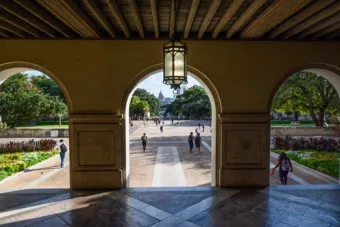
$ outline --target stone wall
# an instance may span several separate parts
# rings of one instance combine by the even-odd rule
[[[69,137],[69,130],[67,129],[7,129],[3,129],[1,130],[0,131],[0,138],[42,138],[61,137]]]
[[[288,135],[295,136],[334,136],[334,132],[329,128],[321,128],[301,127],[275,127],[270,129],[271,136],[276,136],[274,135],[280,136],[284,136]]]

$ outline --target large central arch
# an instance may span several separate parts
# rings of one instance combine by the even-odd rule
[[[222,113],[222,108],[221,101],[216,88],[209,78],[204,74],[195,68],[190,66],[188,66],[189,75],[193,77],[204,86],[209,97],[210,102],[212,107],[212,142],[211,151],[212,155],[211,164],[211,186],[219,186],[219,166],[221,154],[221,144],[217,141],[221,141],[222,135],[221,126],[217,123],[218,117],[217,118],[218,113]],[[137,87],[138,84],[148,77],[155,73],[163,71],[163,64],[157,64],[146,69],[139,73],[129,84],[124,96],[121,106],[121,112],[124,114],[122,150],[122,157],[123,183],[124,187],[129,187],[129,177],[130,173],[129,166],[129,130],[129,107],[132,96],[134,91]]]

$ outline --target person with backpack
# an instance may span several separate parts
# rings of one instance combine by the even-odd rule
[[[279,174],[280,180],[282,184],[283,185],[287,185],[287,183],[288,175],[289,171],[293,172],[293,169],[292,164],[290,160],[285,152],[282,152],[279,157],[276,165],[273,169],[271,175],[273,175],[275,170],[275,169],[279,167]]]
[[[144,132],[142,137],[141,137],[143,149],[144,153],[145,153],[147,141],[147,137],[145,133]]]
[[[163,133],[163,125],[161,125],[160,128],[160,132]]]
[[[194,146],[194,139],[193,132],[190,132],[190,134],[188,138],[189,148],[190,149],[189,151],[191,154]]]
[[[64,160],[66,155],[67,149],[67,147],[64,142],[62,138],[60,141],[59,147],[60,151],[61,165],[60,165],[62,169],[64,166]]]
[[[196,149],[195,154],[196,155],[201,152],[200,151],[201,140],[200,133],[197,133],[197,134],[194,140],[195,141],[195,145]]]

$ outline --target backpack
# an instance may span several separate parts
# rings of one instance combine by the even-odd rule
[[[147,137],[146,136],[142,136],[142,143],[146,143],[147,141]]]
[[[61,153],[62,152],[64,153],[67,152],[67,148],[65,144],[63,142],[60,146]]]
[[[284,158],[281,163],[281,170],[284,171],[289,171],[290,165],[289,159],[288,158]]]
[[[197,136],[195,138],[195,142],[198,143],[200,143],[201,139],[201,137]]]

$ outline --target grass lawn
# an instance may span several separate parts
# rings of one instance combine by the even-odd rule
[[[340,157],[339,152],[321,151],[312,150],[294,151],[276,150],[272,149],[271,151],[276,153],[279,154],[283,152],[287,153],[288,157],[296,162],[305,166],[323,173],[333,177],[337,179],[339,178],[339,159]]]
[[[315,127],[315,124],[271,124],[271,127]]]
[[[23,170],[29,167],[49,158],[59,153],[56,151],[36,151],[34,152],[22,152],[12,153],[0,154],[0,181],[6,177],[7,177],[15,173]]]
[[[36,126],[24,126],[16,127],[16,129],[67,129],[70,127],[67,125],[61,125],[61,127],[58,126],[60,125],[38,125]]]

